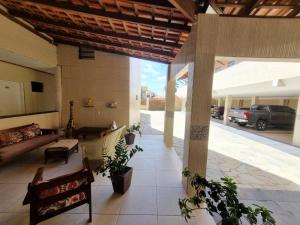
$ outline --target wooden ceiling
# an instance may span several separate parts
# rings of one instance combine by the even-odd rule
[[[82,0],[0,0],[0,2],[8,11],[9,16],[19,17],[23,19],[34,27],[36,31],[44,33],[53,38],[54,42],[78,46],[83,46],[107,52],[115,53],[165,63],[170,63],[179,51],[182,45],[186,40],[188,36],[193,22],[197,13],[205,13],[209,4],[213,7],[218,14],[232,16],[295,17],[300,16],[299,9],[300,0],[193,0]]]
[[[270,17],[268,18],[277,17],[286,17],[291,18],[296,17],[300,17],[300,0],[211,0],[211,5],[218,14],[226,16],[231,16],[254,17]]]

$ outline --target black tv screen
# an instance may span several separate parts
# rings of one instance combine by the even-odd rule
[[[43,92],[44,86],[42,82],[36,82],[32,81],[31,84],[32,92]]]

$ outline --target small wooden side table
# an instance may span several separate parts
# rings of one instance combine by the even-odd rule
[[[62,139],[48,147],[45,151],[44,153],[45,157],[45,164],[47,163],[48,159],[53,158],[63,158],[65,161],[65,163],[68,163],[68,161],[70,154],[74,152],[78,152],[78,140],[76,139]]]

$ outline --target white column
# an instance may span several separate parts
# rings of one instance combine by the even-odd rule
[[[295,122],[294,126],[293,139],[293,144],[297,146],[300,146],[300,96],[298,99],[298,103],[297,108]]]
[[[218,98],[217,101],[218,99],[217,106],[221,106],[222,102],[222,98]]]
[[[232,96],[226,96],[225,100],[224,115],[223,123],[226,125],[229,123],[228,114],[230,109],[232,105]]]
[[[214,67],[215,60],[213,55],[205,54],[199,55],[198,65],[191,65],[189,69],[189,83],[187,97],[186,119],[185,132],[184,145],[183,168],[187,168],[193,173],[198,173],[203,176],[206,176],[208,149],[208,143],[210,120],[210,108]],[[189,180],[183,178],[183,184],[188,194],[193,193],[193,189],[190,185]]]
[[[258,101],[258,97],[256,96],[252,96],[251,101],[251,105],[253,105],[257,104]]]
[[[175,102],[176,82],[175,78],[171,78],[170,66],[169,65],[168,72],[167,84],[166,97],[165,117],[164,130],[164,141],[166,146],[168,147],[172,147],[173,145],[173,134],[174,120]]]

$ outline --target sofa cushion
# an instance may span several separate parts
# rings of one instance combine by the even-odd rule
[[[23,128],[20,128],[19,131],[23,133],[24,139],[30,139],[36,136],[42,135],[41,134],[41,130],[38,124],[33,124],[28,126],[27,126]]]
[[[54,134],[51,134],[47,135],[43,135],[37,136],[31,139],[25,140],[15,144],[6,146],[2,148],[0,148],[0,162],[6,161],[11,159],[16,156],[21,154],[35,149],[58,139],[60,135]]]
[[[10,145],[23,141],[24,137],[23,139],[23,134],[21,132],[17,131],[10,131],[6,132],[0,133],[0,148],[6,146]]]

